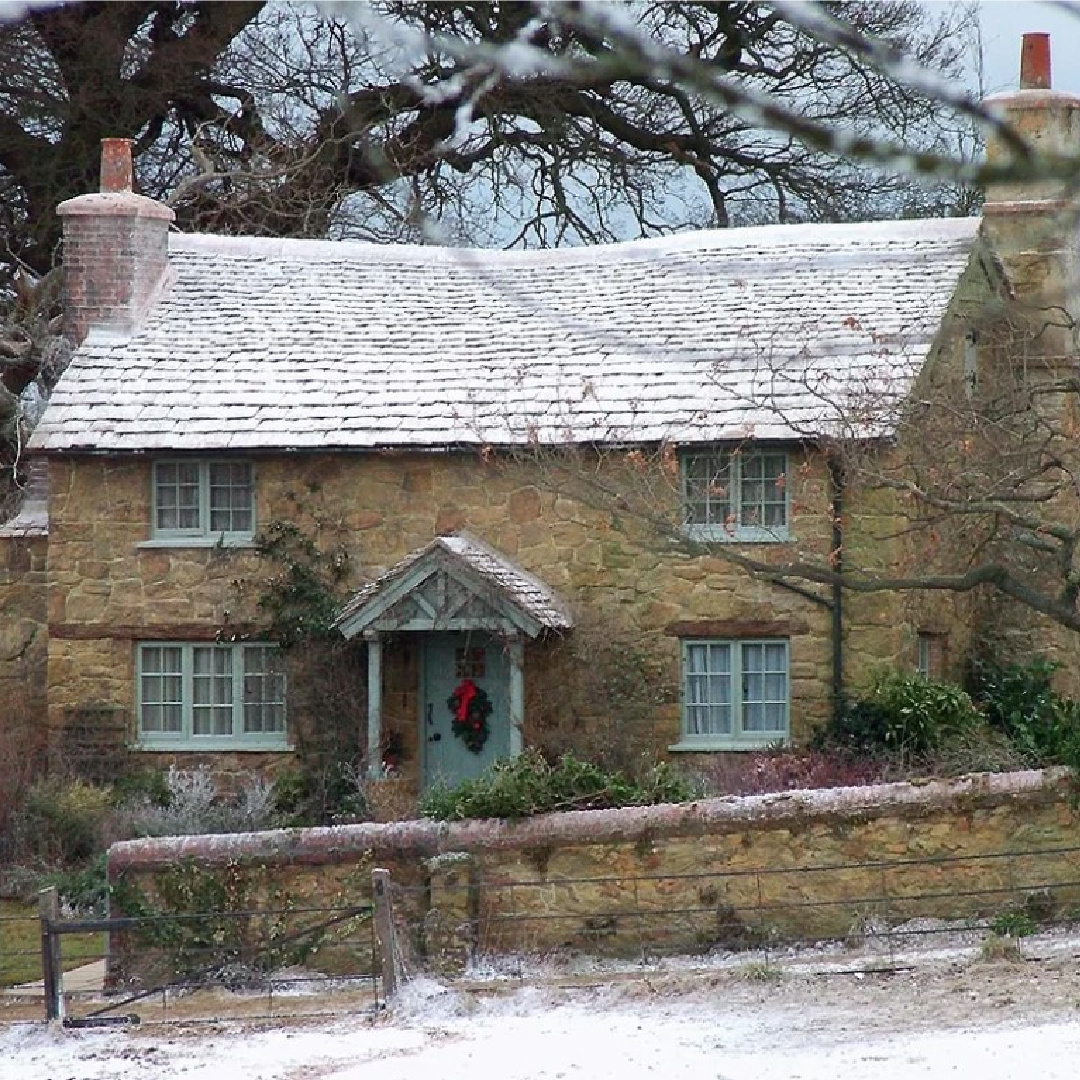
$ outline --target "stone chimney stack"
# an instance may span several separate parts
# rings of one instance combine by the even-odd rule
[[[983,230],[1003,264],[1017,298],[1036,310],[1063,309],[1076,318],[1080,309],[1080,255],[1077,223],[1080,201],[1061,178],[1048,177],[988,185],[983,211]],[[986,98],[983,105],[1006,123],[1036,154],[1080,156],[1080,97],[1052,89],[1049,34],[1030,33],[1023,36],[1019,90]],[[987,163],[1001,166],[1014,159],[1015,151],[1000,137],[992,133],[987,142]],[[1065,326],[1043,341],[1049,353],[1062,357],[1072,348],[1071,335]]]
[[[168,261],[168,229],[175,216],[171,209],[153,200],[133,193],[131,139],[106,139],[102,141],[101,192],[79,196],[61,203],[57,211],[63,222],[63,279],[64,333],[78,346],[93,327],[121,334],[131,333],[145,314],[162,284]]]

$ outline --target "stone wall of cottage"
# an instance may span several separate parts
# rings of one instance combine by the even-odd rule
[[[470,954],[568,949],[629,954],[739,947],[794,938],[852,938],[863,925],[883,929],[917,918],[993,917],[1037,895],[1044,910],[1069,911],[1080,899],[1077,883],[1077,810],[1073,779],[1065,769],[1042,773],[982,774],[953,780],[701,801],[693,804],[560,814],[520,821],[413,822],[237,835],[140,840],[114,845],[109,854],[110,879],[151,898],[171,874],[227,874],[235,894],[287,909],[317,896],[320,907],[369,902],[372,867],[387,867],[398,886],[399,916],[427,965],[458,968]]]
[[[639,749],[660,753],[679,738],[679,637],[784,636],[791,640],[792,737],[802,741],[831,709],[831,616],[827,608],[800,592],[755,579],[718,557],[680,554],[641,521],[627,522],[550,490],[523,465],[506,465],[476,453],[448,454],[297,454],[257,458],[257,522],[291,521],[327,545],[343,544],[350,553],[354,586],[374,578],[439,534],[465,527],[545,580],[568,601],[577,619],[578,663],[588,663],[592,642],[603,642],[635,664],[646,657],[652,689],[647,709],[637,709],[630,738]],[[268,572],[251,551],[213,547],[149,547],[151,461],[85,457],[51,461],[49,709],[51,727],[61,729],[70,711],[90,704],[114,706],[130,717],[133,709],[135,643],[144,640],[207,640],[247,631],[256,623],[260,576]],[[851,595],[845,602],[847,679],[856,684],[872,664],[911,663],[910,631],[895,597]],[[623,702],[600,696],[560,719],[570,639],[532,642],[527,653],[526,690],[536,724],[583,729],[607,719],[618,726]],[[832,541],[827,472],[819,457],[792,452],[792,544],[754,545],[753,554],[786,560],[800,550],[827,552]],[[416,653],[405,634],[389,647],[386,694],[387,725],[414,739]],[[883,509],[850,507],[848,541],[856,545],[860,530],[885,535]],[[541,730],[526,730],[526,741],[544,741]]]

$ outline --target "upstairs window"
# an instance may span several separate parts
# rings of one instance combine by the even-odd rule
[[[153,474],[153,530],[155,539],[171,541],[237,542],[250,540],[254,532],[254,490],[252,465],[248,462],[183,460],[155,462]]]
[[[682,491],[684,511],[684,527],[688,535],[697,540],[772,541],[788,539],[788,454],[778,450],[711,450],[686,454],[681,459]]]

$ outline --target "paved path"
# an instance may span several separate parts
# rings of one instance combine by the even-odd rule
[[[65,972],[63,978],[64,993],[75,992],[90,992],[102,990],[105,976],[105,960],[101,959]],[[43,980],[37,980],[12,987],[0,989],[0,996],[25,998],[44,997]]]

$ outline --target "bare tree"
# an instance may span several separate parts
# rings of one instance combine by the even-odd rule
[[[799,5],[674,0],[616,5],[554,3],[324,4],[312,7],[255,3],[90,3],[30,7],[22,19],[0,26],[0,296],[7,306],[0,334],[0,417],[9,465],[21,440],[16,404],[29,376],[45,393],[62,366],[62,354],[50,348],[49,320],[55,313],[56,203],[95,187],[98,142],[106,134],[134,137],[141,190],[172,203],[182,228],[241,233],[520,245],[596,242],[695,226],[961,212],[973,205],[972,121],[987,116],[946,78],[961,76],[974,13],[954,5],[935,18],[910,0]],[[920,190],[910,176],[933,175],[938,186]]]
[[[505,468],[521,468],[547,488],[601,511],[613,528],[640,545],[697,556],[706,554],[816,601],[828,603],[834,588],[860,593],[947,593],[1014,602],[1012,624],[1021,631],[1024,611],[1041,616],[1067,631],[1080,632],[1080,381],[1076,373],[1078,324],[1065,310],[1002,295],[970,320],[965,337],[933,356],[910,388],[870,377],[860,384],[830,379],[824,369],[772,358],[766,329],[745,341],[746,354],[758,356],[758,370],[743,404],[766,411],[791,433],[790,473],[775,480],[789,495],[793,517],[830,523],[833,542],[821,543],[830,529],[811,529],[812,539],[765,545],[739,543],[734,522],[728,536],[706,538],[692,526],[692,502],[707,493],[719,502],[737,503],[729,468],[710,458],[706,474],[688,470],[685,459],[695,448],[662,442],[637,445],[531,445],[505,456]],[[759,443],[730,444],[724,462],[761,451]],[[1067,343],[1063,351],[1045,347],[1051,333]],[[852,557],[848,542],[858,535],[857,553]]]

